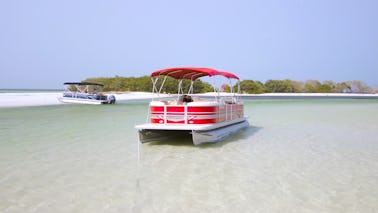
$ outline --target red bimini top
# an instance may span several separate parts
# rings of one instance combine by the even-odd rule
[[[235,79],[240,80],[239,77],[232,73],[227,72],[223,71],[219,73],[222,73],[220,74],[227,78],[231,78]]]
[[[156,71],[151,74],[151,77],[159,76],[160,75],[169,76],[176,79],[183,79],[196,80],[196,79],[204,76],[208,76],[221,75],[227,78],[234,78],[239,80],[239,78],[235,75],[231,73],[227,72],[221,72],[214,69],[209,68],[205,68],[185,67],[179,67],[177,68],[169,68]]]

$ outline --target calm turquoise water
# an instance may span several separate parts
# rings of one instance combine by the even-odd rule
[[[138,161],[137,134],[133,125],[146,122],[147,102],[125,102],[114,105],[88,106],[67,105],[19,108],[0,108],[0,212],[376,212],[378,206],[378,100],[248,100],[245,107],[251,127],[222,142],[195,147],[188,141],[170,141],[140,145],[140,160]]]

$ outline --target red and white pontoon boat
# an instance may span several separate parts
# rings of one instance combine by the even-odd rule
[[[223,72],[208,68],[201,68],[184,67],[180,68],[170,68],[156,71],[151,74],[151,78],[153,83],[153,92],[159,95],[168,76],[178,80],[178,96],[171,100],[157,100],[154,98],[149,105],[149,110],[148,123],[135,126],[139,133],[139,139],[141,143],[158,141],[184,134],[191,134],[194,145],[198,145],[202,143],[218,141],[250,125],[244,116],[244,108],[242,102],[237,95],[240,91],[239,78],[234,74],[227,72]],[[193,95],[193,84],[196,79],[206,76],[222,76],[230,80],[237,80],[237,93],[232,91],[226,96],[220,96],[217,88],[214,86],[215,96],[211,99],[204,99],[203,97]],[[182,83],[184,79],[190,80],[191,84],[187,92],[183,92]],[[158,82],[160,77],[161,86],[158,89]],[[230,85],[232,89],[234,85]]]

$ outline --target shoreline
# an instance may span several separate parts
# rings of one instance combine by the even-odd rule
[[[62,105],[66,104],[61,102],[57,99],[62,96],[62,92],[6,92],[4,93],[0,93],[0,108],[26,107],[33,106],[41,106],[58,105]],[[110,94],[115,96],[117,101],[140,100],[147,100],[152,98],[155,96],[151,93],[147,92],[126,92],[122,93],[103,93],[106,94]]]
[[[328,99],[326,98],[337,99],[378,99],[378,94],[367,94],[345,93],[265,93],[263,94],[256,94],[252,95],[250,94],[246,95],[242,94],[241,97],[249,99]]]
[[[63,105],[64,103],[59,102],[58,98],[63,93],[59,92],[6,92],[4,93],[0,93],[0,108],[26,107],[31,106]],[[261,99],[325,99],[329,98],[334,99],[378,99],[378,94],[365,94],[343,93],[266,93],[262,94],[241,94],[242,99],[248,100]],[[150,92],[114,92],[112,93],[105,93],[107,94],[111,94],[115,96],[117,101],[140,100],[147,100],[157,96]],[[216,94],[212,93],[203,93],[201,94],[195,94],[196,96],[205,97],[212,97]],[[230,94],[224,93],[220,93],[221,96],[227,96]],[[172,95],[164,95],[165,97],[169,97]]]
[[[264,93],[262,94],[240,94],[239,96],[243,99],[251,100],[256,99],[325,99],[329,98],[342,99],[378,99],[378,94],[368,94],[346,93]],[[207,93],[197,94],[195,95],[202,97],[212,97],[216,94],[212,92],[211,93]],[[220,93],[221,96],[230,96],[229,93]]]

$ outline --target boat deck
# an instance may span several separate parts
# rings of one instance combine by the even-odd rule
[[[152,130],[176,130],[187,131],[185,130],[194,131],[204,131],[216,129],[226,126],[245,121],[247,119],[244,117],[242,118],[241,118],[230,120],[225,121],[213,124],[198,124],[194,125],[190,124],[165,124],[149,123],[138,125],[135,126],[136,129],[141,130],[147,129]]]

